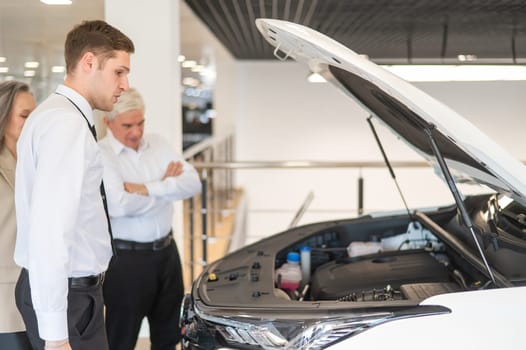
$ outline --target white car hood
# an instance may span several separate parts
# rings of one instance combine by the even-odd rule
[[[471,123],[449,108],[409,83],[380,67],[330,38],[307,27],[286,21],[267,19],[256,19],[256,26],[270,44],[276,47],[275,53],[278,58],[285,59],[289,57],[307,64],[311,71],[321,75],[355,100],[403,139],[433,165],[437,168],[437,162],[432,150],[425,130],[433,124],[432,134],[452,173],[457,181],[484,184],[501,193],[504,193],[526,206],[526,166],[514,158]]]

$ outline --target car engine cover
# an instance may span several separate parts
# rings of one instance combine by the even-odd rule
[[[346,297],[352,294],[360,294],[369,293],[373,290],[382,291],[388,286],[393,289],[399,290],[401,285],[434,282],[449,282],[449,276],[448,269],[433,257],[429,252],[419,250],[417,251],[400,251],[383,253],[343,261],[332,261],[317,268],[311,279],[311,291],[310,295],[312,300],[333,300]]]

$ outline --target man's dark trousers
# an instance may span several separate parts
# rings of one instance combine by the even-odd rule
[[[73,350],[108,350],[107,339],[104,324],[102,287],[101,282],[95,285],[87,287],[69,287],[68,294],[68,308],[67,312],[68,322],[69,341]],[[15,291],[15,296],[17,305],[26,326],[28,337],[34,350],[44,350],[44,342],[39,336],[36,316],[31,299],[31,292],[27,270],[23,269],[18,280]]]
[[[181,263],[175,242],[172,240],[168,246],[160,250],[145,250],[121,249],[116,245],[118,253],[116,258],[111,261],[106,277],[103,289],[106,306],[106,326],[110,350],[133,350],[136,344],[141,324],[144,317],[148,318],[151,346],[151,350],[174,350],[181,337],[179,325],[179,311],[184,292]]]

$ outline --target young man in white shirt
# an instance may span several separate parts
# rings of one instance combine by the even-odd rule
[[[111,111],[122,92],[128,89],[128,74],[130,70],[130,54],[134,52],[133,43],[127,36],[105,22],[97,20],[83,22],[68,33],[65,44],[66,78],[53,94],[37,107],[27,120],[18,142],[15,193],[18,232],[14,259],[23,268],[15,291],[18,307],[24,320],[33,349],[60,350],[103,350],[108,349],[103,316],[102,280],[112,255],[109,219],[105,210],[102,180],[103,167],[94,129],[92,109]]]
[[[171,229],[173,210],[172,202],[194,196],[200,192],[201,184],[195,169],[173,150],[169,144],[156,135],[144,135],[145,109],[142,97],[136,90],[130,89],[124,93],[104,120],[108,130],[107,136],[99,142],[104,162],[104,181],[107,187],[108,204],[118,257],[112,261],[106,275],[104,294],[106,306],[106,324],[110,350],[134,350],[142,319],[148,317],[152,350],[174,350],[181,337],[178,324],[180,304],[184,293],[181,264]]]

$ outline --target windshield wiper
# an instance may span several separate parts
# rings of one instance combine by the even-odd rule
[[[472,222],[456,185],[441,152],[440,151],[432,134],[432,130],[436,128],[432,123],[425,130],[430,142],[432,150],[437,160],[447,184],[453,196],[464,223],[471,233],[471,234],[484,263],[485,267],[488,272],[490,278],[496,287],[495,278],[482,249],[477,239]]]

